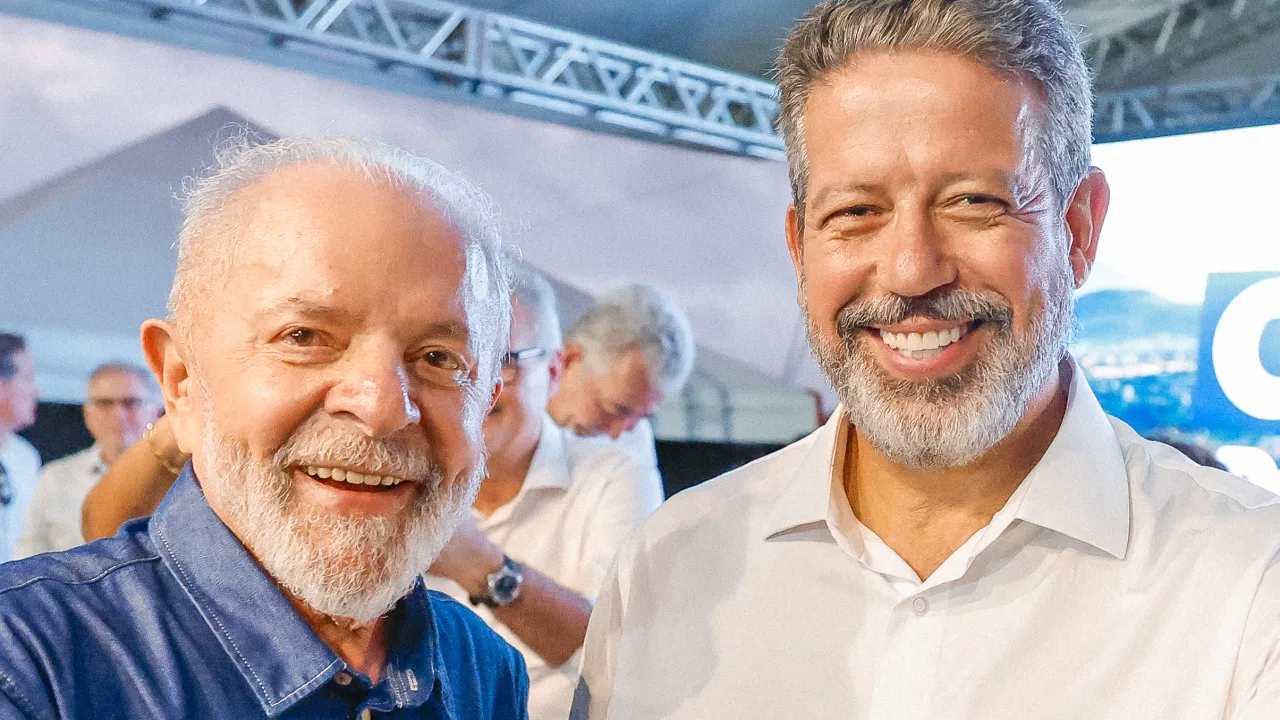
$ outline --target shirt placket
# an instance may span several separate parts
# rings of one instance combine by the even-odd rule
[[[913,593],[905,597],[892,609],[884,653],[876,674],[868,715],[869,720],[925,720],[935,717],[931,707],[943,638],[946,597],[944,591],[936,588]],[[853,658],[855,663],[866,660],[862,658]]]

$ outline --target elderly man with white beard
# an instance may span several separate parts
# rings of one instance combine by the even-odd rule
[[[1074,292],[1090,275],[1109,198],[1107,180],[1090,163],[1090,79],[1075,34],[1051,0],[833,0],[818,5],[798,23],[783,45],[777,72],[793,196],[785,227],[813,351],[843,404],[827,425],[788,448],[669,500],[621,554],[590,619],[577,710],[590,720],[825,719],[1254,720],[1280,717],[1280,509],[1275,497],[1239,478],[1198,465],[1105,415],[1068,351]]]
[[[193,458],[152,518],[128,523],[117,537],[0,567],[0,716],[38,718],[526,718],[527,681],[522,658],[469,611],[440,594],[426,592],[420,580],[471,503],[484,472],[481,423],[498,392],[509,319],[509,294],[499,238],[488,199],[464,180],[429,162],[378,143],[328,138],[236,146],[221,156],[218,170],[193,186],[181,235],[169,320],[149,320],[141,329],[144,352],[159,381],[178,445]]]

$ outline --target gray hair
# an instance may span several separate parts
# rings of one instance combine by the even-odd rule
[[[1043,93],[1039,132],[1031,151],[1045,167],[1062,211],[1089,170],[1092,121],[1092,92],[1089,73],[1075,32],[1051,0],[830,0],[817,5],[799,21],[784,42],[774,71],[780,86],[782,107],[779,122],[787,150],[789,175],[800,231],[803,225],[808,178],[808,162],[804,140],[803,111],[812,88],[831,72],[846,66],[856,53],[878,50],[921,49],[954,53],[968,57],[998,72],[1027,77],[1035,81]]]
[[[111,361],[98,366],[89,375],[88,382],[90,386],[101,377],[110,374],[120,374],[132,376],[142,384],[150,395],[154,398],[157,393],[156,383],[153,374],[147,369],[133,363],[121,361]]]
[[[537,346],[547,350],[558,350],[564,344],[559,316],[555,291],[549,282],[540,273],[522,263],[516,265],[513,272],[513,295],[530,313],[534,322]]]
[[[14,333],[0,332],[0,381],[9,381],[17,374],[17,367],[13,357],[27,348],[25,338],[21,335]]]
[[[352,138],[286,138],[262,144],[243,134],[219,149],[212,173],[187,183],[183,222],[178,239],[178,262],[168,307],[181,335],[188,334],[196,308],[193,299],[212,268],[226,268],[240,238],[244,214],[234,212],[238,192],[280,169],[310,163],[325,163],[358,172],[371,181],[385,183],[427,201],[467,242],[463,292],[472,349],[478,360],[478,388],[486,399],[496,378],[508,343],[510,316],[510,285],[496,209],[491,199],[469,181],[433,162],[381,142]],[[222,238],[222,244],[208,242],[214,235]]]
[[[643,352],[654,380],[664,394],[679,392],[693,368],[695,351],[692,329],[686,316],[671,296],[651,286],[637,284],[628,286],[604,296],[596,305],[589,309],[568,329],[567,340],[582,347],[587,365],[597,374],[604,374],[619,356],[637,350]]]

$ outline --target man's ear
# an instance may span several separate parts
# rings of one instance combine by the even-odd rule
[[[1068,253],[1076,289],[1080,288],[1088,278],[1096,257],[1101,229],[1109,206],[1110,194],[1109,185],[1102,171],[1094,166],[1081,182],[1066,209],[1065,218],[1069,243]]]
[[[794,203],[788,207],[785,218],[785,229],[786,240],[798,282],[797,287],[797,303],[802,304],[799,295],[799,279],[803,274],[803,250],[802,245],[803,239],[801,229],[798,225],[798,217]]]
[[[561,375],[563,376],[563,370],[567,370],[573,365],[582,360],[584,356],[583,348],[579,344],[570,342],[565,344],[559,352],[562,358],[562,371]]]
[[[564,348],[560,348],[551,353],[548,368],[549,374],[548,397],[555,395],[559,388],[565,365],[566,352]]]
[[[493,410],[504,389],[504,382],[500,375],[495,380],[495,384],[491,395],[490,402],[485,414],[486,418]]]
[[[192,387],[188,361],[184,356],[185,349],[180,346],[177,333],[172,323],[164,320],[153,319],[144,322],[141,328],[141,344],[145,359],[156,378],[162,395],[164,411],[170,418],[174,436],[180,449],[190,455],[195,450],[199,435],[197,413],[201,410],[196,406],[191,394]]]

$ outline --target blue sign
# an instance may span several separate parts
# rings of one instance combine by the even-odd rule
[[[1197,424],[1209,427],[1223,427],[1247,433],[1280,434],[1280,273],[1209,274],[1202,314],[1197,381],[1193,402],[1193,410]]]

